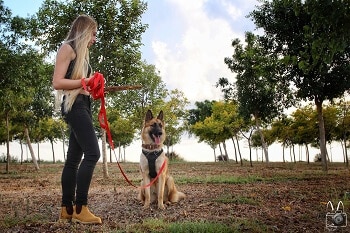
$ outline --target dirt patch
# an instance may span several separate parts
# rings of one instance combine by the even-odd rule
[[[279,163],[246,165],[242,167],[238,164],[231,162],[222,162],[218,163],[170,163],[170,169],[179,189],[187,195],[186,199],[176,204],[167,205],[165,210],[158,210],[155,203],[150,209],[144,210],[137,198],[138,190],[127,184],[120,172],[116,164],[109,164],[109,179],[103,179],[101,163],[97,166],[89,195],[89,207],[94,213],[102,218],[103,222],[102,226],[88,226],[72,224],[57,224],[60,207],[60,176],[63,164],[40,164],[40,171],[36,172],[31,164],[19,165],[11,165],[10,174],[5,174],[5,165],[0,164],[0,227],[3,232],[116,232],[121,229],[127,232],[132,232],[132,227],[151,219],[158,219],[167,223],[194,222],[204,221],[220,223],[239,230],[239,232],[329,232],[326,228],[326,205],[329,200],[336,204],[341,199],[345,205],[345,212],[349,209],[350,189],[350,179],[349,172],[343,164],[331,164],[328,174],[323,172],[320,164],[314,164],[308,165],[304,163],[290,164]],[[137,185],[141,182],[137,163],[123,163],[122,166],[129,179]],[[261,225],[261,231],[253,230],[252,224]],[[350,232],[349,227],[339,229],[337,232]]]

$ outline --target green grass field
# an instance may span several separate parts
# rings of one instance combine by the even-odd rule
[[[11,164],[9,174],[5,173],[5,164],[0,163],[0,228],[2,232],[250,232],[254,233],[263,232],[328,232],[326,218],[328,201],[335,203],[342,201],[345,206],[344,212],[348,212],[350,205],[350,173],[343,163],[330,164],[328,173],[323,172],[321,164],[291,163],[254,163],[252,168],[248,164],[241,166],[233,162],[202,163],[170,162],[170,172],[174,178],[178,189],[187,195],[186,199],[178,203],[166,206],[166,210],[158,210],[155,203],[148,209],[144,209],[141,203],[137,199],[137,189],[129,185],[124,179],[115,163],[108,164],[108,178],[103,178],[102,164],[97,164],[89,195],[89,207],[97,215],[101,217],[103,221],[102,225],[89,226],[69,223],[65,224],[57,223],[60,206],[60,177],[63,166],[62,162],[58,164],[40,163],[40,171],[35,171],[33,164]],[[128,177],[135,185],[139,185],[141,180],[137,163],[122,163],[121,166]],[[349,226],[339,227],[336,232],[350,232]]]

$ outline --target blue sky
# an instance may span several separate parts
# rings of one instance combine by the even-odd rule
[[[29,15],[35,14],[41,5],[43,1],[41,0],[24,0],[26,1],[20,0],[4,0],[4,5],[9,8],[12,12],[13,15],[18,15],[22,17],[25,17]]]

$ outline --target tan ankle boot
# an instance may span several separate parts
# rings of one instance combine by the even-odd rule
[[[72,222],[80,223],[85,224],[102,224],[101,218],[98,217],[92,214],[89,210],[87,206],[83,205],[82,207],[81,205],[81,209],[80,213],[76,213],[79,212],[79,206],[76,207],[74,212],[72,216]]]
[[[58,222],[70,222],[72,218],[72,215],[74,211],[74,207],[68,207],[68,208],[64,206],[60,208],[62,209],[61,210]]]

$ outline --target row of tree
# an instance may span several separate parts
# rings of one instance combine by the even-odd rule
[[[226,78],[220,78],[217,84],[225,94],[226,100],[233,100],[237,102],[240,115],[246,120],[254,117],[264,152],[266,161],[269,161],[267,147],[264,136],[260,127],[270,123],[274,119],[281,116],[284,110],[297,102],[306,101],[313,101],[317,111],[317,120],[319,132],[319,140],[323,169],[327,171],[326,134],[323,113],[323,103],[327,100],[331,101],[341,97],[350,90],[350,2],[345,0],[262,0],[260,5],[248,15],[262,32],[257,35],[247,31],[244,45],[237,39],[233,40],[232,45],[234,52],[232,56],[225,58],[225,62],[231,71],[236,74],[236,80],[231,82]]]
[[[250,121],[245,121],[239,113],[238,104],[234,102],[212,101],[207,101],[201,102],[196,102],[197,108],[190,110],[190,114],[192,121],[191,132],[196,135],[199,139],[212,147],[214,154],[214,159],[218,158],[227,160],[231,157],[226,148],[226,141],[232,140],[234,151],[232,160],[239,161],[243,166],[243,161],[240,146],[241,142],[248,142],[250,163],[252,167],[252,148],[262,148],[262,142],[260,137],[260,133],[256,130],[256,122],[252,117]],[[309,164],[310,160],[309,146],[319,148],[319,133],[317,112],[310,104],[303,107],[299,107],[288,115],[283,114],[280,118],[276,118],[268,125],[263,125],[262,133],[267,147],[275,143],[281,144],[282,148],[281,160],[285,162],[285,149],[290,148],[292,152],[291,156],[295,162],[297,161],[295,151],[296,145],[305,147],[306,154],[305,155],[306,160]],[[339,101],[341,102],[326,105],[323,113],[324,117],[326,142],[330,144],[334,142],[338,142],[342,145],[344,162],[349,166],[346,144],[350,135],[350,102]],[[219,146],[220,153],[218,157],[216,153],[217,146]],[[327,160],[330,161],[329,157],[327,152]]]

